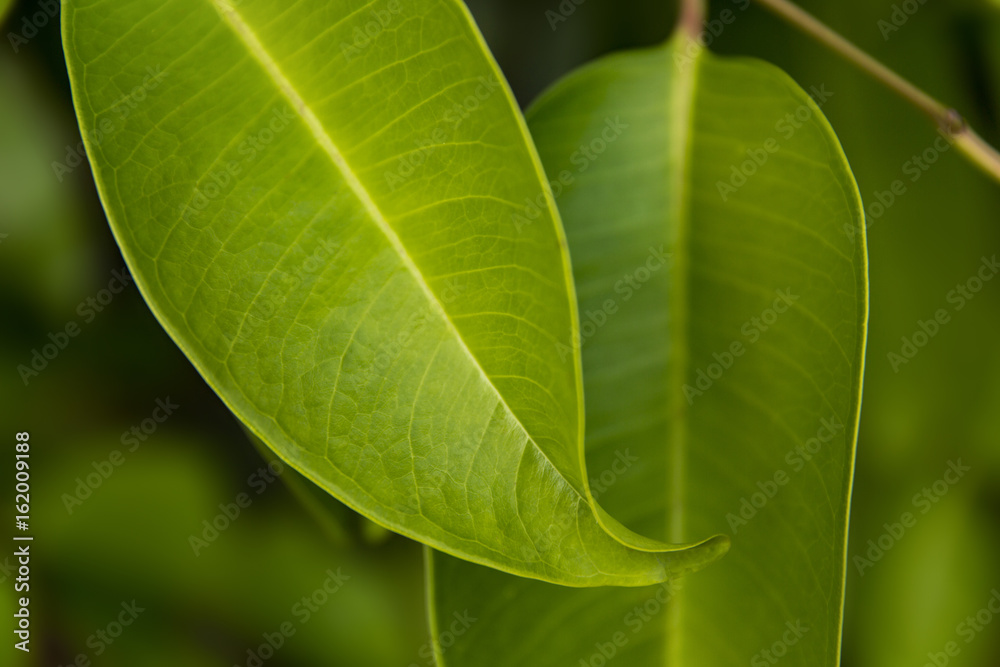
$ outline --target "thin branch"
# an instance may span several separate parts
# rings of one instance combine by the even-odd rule
[[[707,0],[681,0],[680,12],[677,29],[692,39],[697,40],[700,34],[703,30],[703,25],[707,12]]]
[[[1000,182],[1000,153],[972,130],[959,112],[935,99],[869,55],[811,15],[787,0],[756,0],[762,5],[797,28],[814,38],[855,65],[930,117],[941,133],[948,137],[964,156],[975,165],[998,182]]]

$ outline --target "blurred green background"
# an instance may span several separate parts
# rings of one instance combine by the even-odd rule
[[[4,432],[31,431],[34,644],[30,658],[4,648],[0,665],[70,665],[82,654],[96,665],[245,665],[283,624],[296,630],[264,665],[428,666],[419,546],[387,534],[315,492],[288,470],[277,479],[259,471],[268,464],[154,320],[134,287],[88,307],[123,265],[96,195],[72,113],[54,0],[13,2],[0,30],[0,306],[0,395]],[[715,0],[708,14],[733,11],[736,22],[705,34],[713,51],[762,57],[783,67],[805,88],[824,86],[833,95],[823,109],[840,136],[868,210],[871,275],[871,325],[852,517],[844,664],[853,666],[922,665],[950,641],[959,641],[963,651],[947,663],[964,667],[1000,665],[1000,617],[965,642],[958,625],[984,607],[1000,581],[1000,282],[991,280],[959,311],[947,297],[975,274],[983,258],[1000,254],[1000,189],[952,152],[934,153],[935,132],[923,117],[856,71],[746,0]],[[894,3],[887,0],[803,1],[803,6],[932,94],[958,107],[987,140],[1000,145],[1000,1],[909,0],[918,10],[890,32]],[[652,0],[476,0],[469,3],[522,105],[573,67],[609,51],[657,43],[671,30],[674,5]],[[895,368],[888,358],[942,307],[952,315],[912,360]],[[71,321],[81,329],[36,376],[17,371]],[[958,460],[971,470],[931,502],[916,498]],[[0,614],[10,619],[12,572],[0,552]],[[143,610],[112,642],[100,638],[132,601]],[[917,515],[917,524],[896,540],[885,535],[905,511]],[[234,520],[217,516],[243,492],[250,502]],[[906,188],[890,205],[874,207],[898,179]],[[320,594],[329,575],[349,576],[336,593]],[[159,400],[176,406],[162,423],[150,421]],[[208,541],[204,521],[225,527],[217,540]],[[12,492],[5,480],[3,520],[8,526]],[[924,169],[911,160],[929,149],[935,161]],[[891,546],[875,561],[869,549],[880,541]]]

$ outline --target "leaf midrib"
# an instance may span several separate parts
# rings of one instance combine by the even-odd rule
[[[668,101],[669,127],[666,138],[674,140],[668,148],[673,153],[669,164],[673,166],[673,185],[666,191],[675,197],[668,210],[666,223],[673,233],[668,309],[670,314],[668,329],[671,350],[668,382],[670,426],[666,511],[666,539],[677,544],[684,538],[684,510],[686,448],[688,443],[688,407],[682,391],[690,365],[690,354],[687,329],[690,306],[688,285],[691,211],[690,163],[693,155],[693,110],[697,75],[704,50],[679,29],[667,44],[668,61],[677,66],[677,75],[671,79]],[[665,617],[666,646],[664,657],[666,667],[681,665],[682,652],[680,627],[682,611],[679,590],[675,587],[667,606]],[[672,58],[683,47],[697,48],[686,63]]]
[[[474,355],[448,314],[440,300],[430,287],[404,245],[326,130],[324,126],[259,39],[253,29],[236,9],[225,0],[209,0],[227,26],[231,29],[265,71],[283,96],[287,99],[343,177],[370,217],[377,225],[427,298],[432,308],[441,318],[462,349],[485,382],[491,387],[499,402],[521,430],[527,442],[533,446],[579,499],[589,504],[587,499],[554,463],[544,450],[534,439]],[[607,531],[613,539],[618,539]]]

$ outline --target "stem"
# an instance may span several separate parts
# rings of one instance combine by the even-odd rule
[[[811,15],[787,0],[757,0],[757,2],[794,26],[817,40],[855,65],[930,117],[941,133],[949,139],[971,163],[1000,183],[1000,153],[972,130],[960,113],[935,99],[869,55]]]
[[[685,34],[690,38],[696,41],[703,29],[703,25],[707,11],[707,0],[681,0],[680,13],[677,29]]]

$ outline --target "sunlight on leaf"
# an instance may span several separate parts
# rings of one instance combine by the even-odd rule
[[[391,529],[455,555],[518,574],[576,586],[651,584],[703,565],[724,553],[728,540],[718,537],[693,548],[667,545],[632,533],[602,511],[592,500],[583,463],[583,417],[576,305],[561,227],[521,114],[463,4],[452,0],[281,3],[274,0],[178,0],[174,2],[70,0],[64,7],[64,40],[75,101],[104,208],[138,287],[160,322],[227,405],[278,455],[345,503]],[[552,541],[546,531],[554,523],[573,526]]]

